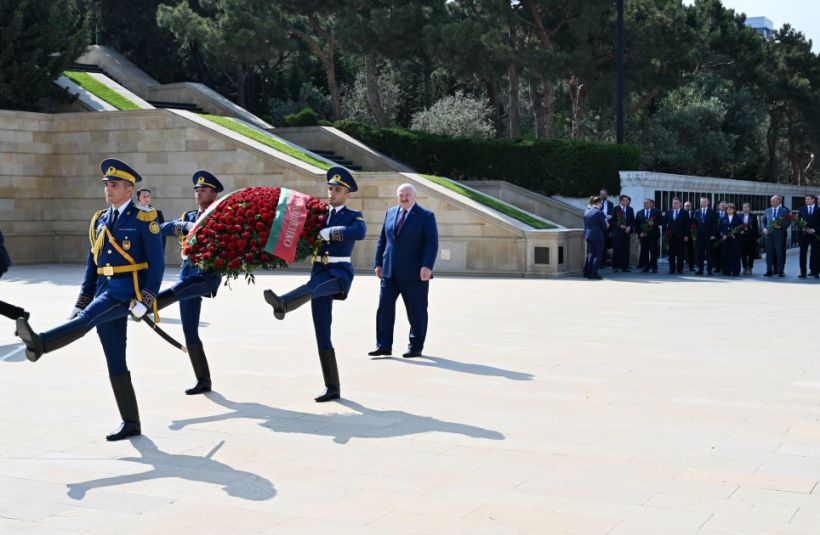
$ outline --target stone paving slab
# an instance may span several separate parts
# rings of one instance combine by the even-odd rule
[[[139,324],[129,324],[129,362],[140,406],[144,435],[129,442],[107,443],[103,438],[119,421],[95,333],[32,364],[26,361],[7,319],[0,328],[0,533],[74,534],[170,532],[300,534],[464,533],[475,534],[817,534],[820,511],[820,360],[813,334],[817,283],[798,281],[793,266],[785,280],[633,274],[612,276],[603,281],[438,277],[432,282],[429,335],[425,359],[372,359],[378,281],[367,273],[356,278],[349,300],[335,303],[334,334],[345,399],[320,406],[311,399],[322,387],[308,307],[276,322],[260,294],[263,288],[285,291],[305,280],[304,272],[262,273],[253,287],[238,280],[204,303],[202,334],[216,389],[206,396],[184,396],[194,377],[186,357]],[[77,294],[81,266],[15,266],[0,282],[0,299],[28,307],[34,328],[42,331],[64,320]],[[165,311],[160,325],[181,338],[178,310]],[[395,349],[399,352],[409,327],[399,311]]]

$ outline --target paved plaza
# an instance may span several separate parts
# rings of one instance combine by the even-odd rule
[[[323,389],[308,306],[277,322],[262,298],[262,289],[287,290],[303,282],[305,274],[286,272],[258,276],[255,287],[238,280],[203,305],[203,336],[216,391],[193,398],[182,393],[195,382],[188,359],[141,324],[129,325],[129,362],[141,411],[143,437],[111,444],[103,439],[120,421],[107,377],[102,351],[95,333],[32,364],[18,351],[12,322],[0,318],[0,492],[0,533],[73,534],[87,533],[476,534],[817,534],[820,530],[820,362],[815,328],[819,283],[798,281],[793,268],[786,279],[704,277],[630,274],[599,281],[436,277],[431,286],[430,330],[424,358],[371,360],[379,281],[370,274],[355,279],[349,300],[336,303],[333,326],[344,400],[317,405],[312,398]],[[81,266],[15,266],[0,282],[0,299],[27,307],[35,328],[42,331],[64,320],[78,294]],[[161,326],[182,338],[177,308],[164,313]],[[408,324],[399,312],[394,350],[402,350]],[[168,268],[166,286],[177,270]]]

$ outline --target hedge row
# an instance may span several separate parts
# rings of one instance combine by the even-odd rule
[[[504,180],[545,195],[558,194],[571,197],[584,197],[598,192],[602,187],[616,193],[620,188],[618,170],[635,170],[639,168],[639,150],[633,146],[562,140],[489,140],[466,138],[454,138],[403,129],[375,129],[357,122],[339,121],[333,125],[376,150],[422,173],[449,177],[454,179],[487,180]]]

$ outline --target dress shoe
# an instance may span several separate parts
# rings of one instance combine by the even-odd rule
[[[622,271],[625,273],[631,273],[631,269],[627,268],[624,268]]]
[[[777,276],[781,277],[785,277],[785,274],[782,272],[781,272],[777,274],[779,275]]]
[[[392,350],[386,348],[378,347],[374,350],[369,352],[368,355],[371,356],[387,356],[392,355]]]
[[[646,273],[649,272],[649,268],[643,268],[641,271],[642,273]]]
[[[419,350],[414,350],[412,349],[401,355],[404,358],[412,358],[422,356],[422,352]],[[594,278],[596,277],[591,277]],[[602,277],[597,277],[600,278]]]
[[[650,271],[655,274],[658,272],[657,268],[654,268]]]
[[[310,301],[312,297],[312,290],[305,285],[303,285],[281,296],[279,296],[269,289],[263,292],[264,299],[273,308],[274,318],[282,320],[288,312],[292,311]]]
[[[698,270],[696,273],[696,275],[702,275],[704,274],[703,270]]]
[[[589,277],[590,280],[603,280],[603,277],[599,275],[597,275]],[[411,355],[414,356],[418,356],[416,355]]]
[[[190,395],[195,395],[212,391],[212,382],[210,378],[207,379],[198,379],[194,387],[185,390],[185,394]]]
[[[767,272],[762,275],[766,277],[770,277],[772,276],[772,272]]]
[[[332,401],[340,398],[340,389],[338,388],[327,387],[324,393],[318,397],[314,398],[317,403]]]
[[[133,436],[137,436],[141,434],[141,429],[140,422],[127,421],[123,421],[118,429],[106,436],[106,441],[119,441]]]
[[[805,279],[807,278],[806,274],[801,274],[797,277],[801,279]]]

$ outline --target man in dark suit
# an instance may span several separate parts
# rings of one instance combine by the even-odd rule
[[[695,211],[695,222],[697,226],[697,254],[698,270],[695,274],[702,275],[704,272],[704,263],[706,264],[707,274],[713,275],[713,266],[714,242],[717,238],[719,221],[717,212],[709,207],[710,201],[708,197],[702,197],[700,200],[701,207]]]
[[[696,225],[695,220],[695,212],[692,207],[692,203],[687,200],[684,204],[684,210],[688,216],[690,229],[688,230],[690,238],[684,245],[686,263],[689,271],[694,273],[695,269],[696,258],[695,251],[695,241],[692,237],[692,225]]]
[[[602,205],[602,201],[600,197],[592,197],[590,201],[590,206],[586,211],[584,217],[584,234],[587,245],[587,254],[584,269],[584,277],[593,280],[601,280],[602,278],[598,273],[604,251],[605,241],[608,230],[607,221],[601,209]]]
[[[611,232],[613,216],[614,205],[612,201],[608,200],[608,191],[605,189],[600,189],[599,196],[602,201],[602,206],[601,210],[605,216],[608,224]],[[609,250],[613,248],[613,243],[611,233],[607,232],[605,243],[605,248],[602,260],[601,267],[606,267],[610,258]]]
[[[644,208],[636,212],[635,219],[635,226],[637,230],[640,244],[640,265],[643,266],[642,272],[647,272],[651,270],[653,273],[657,273],[658,259],[660,248],[659,241],[663,215],[660,211],[654,207],[654,200],[648,198],[643,201]]]
[[[664,220],[664,235],[668,234],[668,255],[670,270],[670,274],[683,273],[685,250],[685,244],[689,242],[690,227],[689,226],[689,217],[686,211],[681,208],[681,200],[675,197],[672,202],[672,208],[666,212]]]
[[[770,198],[770,207],[764,213],[761,221],[761,225],[765,238],[767,270],[764,276],[771,276],[775,274],[783,278],[786,259],[787,235],[787,230],[790,224],[789,211],[782,204],[782,199],[779,195],[775,195]]]
[[[721,221],[727,213],[727,202],[720,200],[717,205],[717,209],[718,229],[715,242],[713,244],[712,258],[714,270],[717,272],[722,272],[723,250],[722,252],[723,242],[721,239],[719,227],[720,227]]]
[[[751,212],[751,203],[745,202],[742,207],[743,211],[740,216],[743,224],[747,225],[748,229],[741,237],[741,261],[744,274],[751,274],[752,272],[754,261],[757,255],[759,232],[759,226],[757,216]]]
[[[401,295],[407,311],[410,328],[408,351],[401,355],[405,358],[421,356],[425,341],[428,322],[428,306],[429,284],[438,250],[438,234],[435,214],[416,203],[416,191],[412,184],[402,184],[397,190],[398,205],[387,210],[377,245],[374,262],[374,270],[380,281],[380,293],[377,314],[377,348],[369,353],[370,356],[391,355],[392,349],[396,299]]]
[[[799,240],[799,254],[800,278],[807,278],[807,258],[810,271],[809,275],[816,278],[820,277],[818,273],[818,253],[820,242],[815,230],[820,229],[820,210],[817,209],[817,199],[815,195],[810,194],[805,197],[805,205],[798,210],[798,217],[806,222],[806,228],[800,233]]]
[[[626,195],[620,195],[619,200],[619,205],[614,208],[613,213],[613,218],[610,224],[610,235],[612,240],[613,246],[612,267],[614,272],[620,271],[629,272],[630,238],[634,229],[634,211],[630,205],[631,201],[630,197]]]

